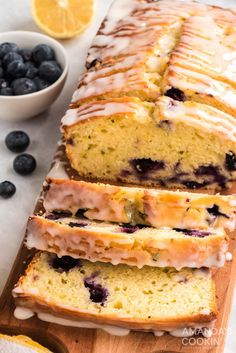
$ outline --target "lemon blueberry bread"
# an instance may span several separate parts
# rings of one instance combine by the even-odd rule
[[[45,216],[32,216],[29,220],[27,230],[26,247],[55,253],[59,256],[69,255],[74,258],[82,258],[93,262],[97,261],[108,262],[116,265],[121,263],[134,266],[141,268],[146,265],[156,267],[174,267],[179,270],[184,267],[191,267],[195,268],[206,267],[220,267],[224,265],[228,248],[228,238],[222,229],[216,229],[208,228],[207,230],[171,228],[154,228],[142,226],[132,226],[128,224],[118,224],[106,222],[98,222],[79,218],[69,217],[65,214],[57,214],[53,213]]]
[[[53,353],[38,343],[34,341],[28,337],[23,335],[13,336],[9,336],[4,334],[0,334],[0,352],[3,353],[22,353],[20,352],[29,353]]]
[[[171,187],[197,189],[205,187],[219,189],[229,185],[236,178],[236,137],[235,118],[208,105],[189,101],[179,102],[168,97],[160,97],[155,104],[143,102],[136,98],[125,97],[85,104],[78,108],[68,110],[62,121],[62,128],[66,141],[66,152],[72,166],[81,176],[113,181],[119,181],[144,185],[159,185]]]
[[[236,198],[232,195],[225,196],[221,195],[198,194],[187,192],[163,190],[137,187],[129,187],[99,183],[95,183],[77,180],[49,178],[44,197],[43,205],[46,212],[65,212],[70,215],[82,215],[88,219],[95,220],[127,223],[133,225],[146,225],[156,227],[170,227],[192,229],[197,229],[210,227],[234,230],[236,219]]]
[[[97,328],[102,324],[104,329],[114,334],[114,326],[126,329],[124,333],[128,333],[130,329],[137,330],[152,331],[158,335],[164,331],[169,331],[175,334],[177,329],[182,329],[186,327],[195,327],[199,328],[208,327],[216,317],[215,290],[210,273],[207,269],[184,269],[179,272],[171,268],[162,269],[151,267],[144,267],[140,269],[123,265],[114,266],[110,264],[100,263],[94,264],[84,260],[78,260],[68,257],[57,258],[55,254],[38,253],[27,269],[25,275],[21,277],[13,292],[18,307],[29,309],[38,314],[39,318],[64,324],[85,327],[90,324]]]
[[[71,107],[62,121],[62,130],[66,139],[66,151],[73,168],[83,176],[113,181],[120,180],[124,182],[187,188],[222,188],[228,186],[235,178],[236,162],[233,117],[236,113],[234,58],[236,12],[193,2],[132,0],[127,3],[123,0],[116,0],[96,37],[89,52],[87,64],[88,71],[80,77],[78,88],[73,95]],[[220,136],[220,121],[224,121],[222,129],[225,131]],[[209,142],[205,136],[210,132]]]

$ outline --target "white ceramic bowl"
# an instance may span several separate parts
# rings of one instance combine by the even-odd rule
[[[0,96],[0,119],[15,121],[27,119],[36,115],[48,109],[51,104],[53,103],[60,93],[64,85],[68,71],[68,57],[64,48],[60,43],[48,36],[36,32],[24,31],[12,31],[10,32],[6,32],[0,33],[0,44],[4,42],[14,42],[21,48],[32,48],[38,44],[46,44],[52,47],[55,51],[56,59],[62,67],[63,72],[59,79],[47,88],[37,92],[26,95],[14,96]]]

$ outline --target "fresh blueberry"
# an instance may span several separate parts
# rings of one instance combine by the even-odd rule
[[[11,87],[4,87],[0,88],[0,95],[7,96],[11,96],[13,95],[13,91]]]
[[[102,286],[102,285],[95,282],[92,278],[92,275],[90,278],[86,278],[84,281],[84,286],[89,289],[90,296],[90,300],[96,303],[100,303],[102,304],[107,300],[108,294],[109,294],[107,289],[103,287]]]
[[[25,175],[31,174],[35,169],[36,167],[36,161],[34,157],[32,155],[28,154],[24,153],[26,154],[21,154],[17,156],[14,160],[13,165],[14,169],[18,174]]]
[[[38,91],[42,90],[50,86],[50,83],[43,79],[37,76],[34,79],[34,81],[36,85]]]
[[[16,44],[14,43],[5,42],[0,45],[0,58],[2,58],[9,52],[17,52],[18,50],[18,48]]]
[[[43,62],[44,61],[53,60],[55,56],[53,49],[49,46],[44,44],[38,44],[32,51],[32,57],[35,63],[39,64]]]
[[[6,54],[3,58],[3,66],[6,67],[12,62],[15,61],[19,61],[23,62],[23,60],[22,56],[15,52],[10,52]]]
[[[165,92],[165,96],[167,96],[175,100],[184,102],[186,100],[186,96],[185,96],[184,92],[177,88],[171,87],[173,88],[171,88]]]
[[[43,79],[47,81],[52,84],[53,83],[61,76],[62,72],[62,71],[58,64],[53,61],[45,61],[41,63],[39,67],[39,76]]]
[[[26,65],[26,72],[25,77],[29,78],[30,79],[36,78],[35,77],[38,73],[38,69],[32,62],[28,62],[24,65]]]
[[[0,195],[1,197],[6,199],[9,198],[14,195],[16,191],[16,187],[15,186],[12,182],[8,181],[5,181],[0,183]]]
[[[14,80],[12,83],[12,87],[15,95],[23,95],[36,92],[37,90],[36,84],[35,84],[33,80],[26,78],[21,78]]]
[[[49,264],[49,265],[59,272],[61,273],[64,272],[68,272],[72,269],[76,267],[81,267],[82,265],[81,260],[72,258],[73,257],[67,256],[63,256],[60,258],[56,256],[54,256],[50,259]]]
[[[29,136],[23,131],[19,131],[13,131],[11,132],[6,136],[5,143],[8,149],[13,152],[19,153],[25,151],[28,146],[30,142]]]
[[[23,58],[24,61],[27,62],[31,60],[32,54],[32,50],[30,49],[21,49],[20,48],[19,53]]]
[[[235,171],[236,169],[236,156],[232,151],[228,151],[230,152],[226,153],[225,160],[225,166],[227,170],[231,171]]]
[[[24,77],[24,76],[26,72],[26,67],[24,63],[22,61],[18,60],[13,60],[7,67],[7,71],[6,69],[7,74],[11,76],[13,78],[19,78]]]

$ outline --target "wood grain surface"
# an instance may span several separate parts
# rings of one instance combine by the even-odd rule
[[[133,332],[124,337],[112,336],[100,330],[84,329],[65,327],[40,321],[36,317],[23,321],[16,320],[13,315],[15,307],[11,294],[12,288],[35,252],[26,249],[23,244],[20,249],[5,288],[0,298],[0,331],[7,332],[24,333],[29,335],[52,349],[54,353],[146,353],[220,353],[224,352],[224,345],[225,337],[233,293],[236,276],[236,234],[231,234],[230,250],[233,254],[233,261],[226,264],[224,268],[214,271],[213,276],[216,284],[217,300],[219,310],[219,314],[215,324],[214,332],[212,337],[208,339],[202,338],[201,336],[189,339],[174,338],[166,334],[162,337],[158,338],[150,333]],[[45,335],[41,334],[45,331]]]

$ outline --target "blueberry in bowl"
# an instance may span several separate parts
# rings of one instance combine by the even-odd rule
[[[45,35],[38,33],[23,31],[14,31],[0,34],[0,104],[2,108],[0,112],[0,119],[16,121],[26,119],[35,116],[48,109],[60,93],[64,85],[68,71],[68,59],[67,54],[62,45],[55,40]]]

